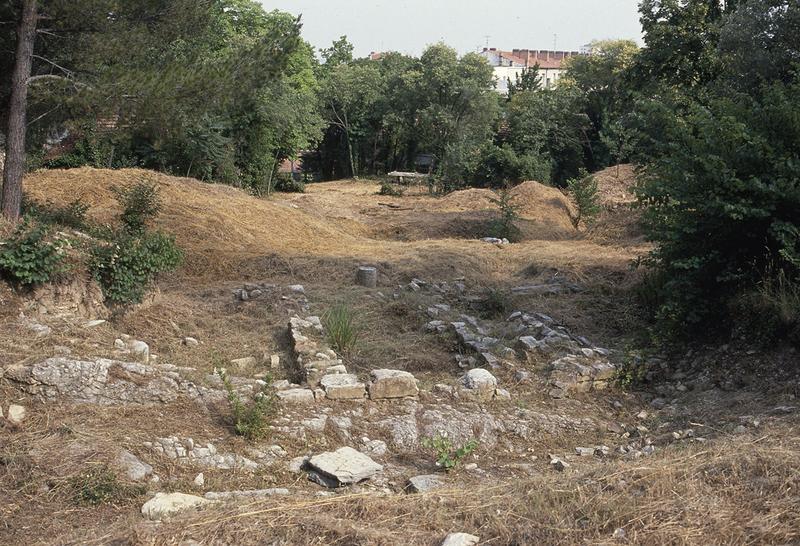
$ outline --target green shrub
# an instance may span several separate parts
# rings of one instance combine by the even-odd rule
[[[342,354],[346,355],[354,350],[358,342],[359,336],[359,328],[355,320],[354,314],[348,306],[341,304],[335,306],[323,315],[323,321],[329,343],[333,349]]]
[[[519,207],[512,202],[514,198],[508,189],[503,189],[496,193],[497,197],[488,199],[499,208],[497,217],[490,222],[488,230],[490,236],[502,239],[507,239],[511,242],[516,242],[520,240],[521,232],[516,223],[520,218],[518,211]]]
[[[129,304],[141,302],[150,284],[158,274],[173,270],[181,263],[183,256],[181,251],[176,245],[173,237],[159,232],[134,235],[126,231],[119,231],[111,242],[95,244],[91,250],[90,268],[94,277],[100,284],[107,299],[116,304]]]
[[[301,180],[296,180],[290,175],[280,174],[276,176],[274,189],[279,192],[290,193],[305,193],[305,182]]]
[[[381,184],[380,189],[377,195],[396,197],[402,197],[404,193],[404,188],[394,185],[384,180]]]
[[[471,176],[472,182],[477,186],[500,187],[509,182],[514,184],[528,180],[536,180],[546,184],[550,181],[551,164],[547,158],[529,153],[518,153],[507,144],[500,146],[489,144],[480,149],[480,159],[475,171]]]
[[[272,380],[270,376],[264,377],[265,385],[262,390],[256,393],[250,401],[243,401],[241,397],[236,391],[225,369],[221,367],[215,369],[215,373],[221,378],[226,392],[232,415],[232,423],[235,433],[251,441],[263,439],[269,431],[269,418],[276,412],[276,397],[271,386]]]
[[[463,459],[475,450],[478,446],[477,440],[471,440],[459,448],[454,448],[452,441],[448,438],[436,435],[435,437],[422,438],[421,445],[425,448],[433,451],[436,458],[436,464],[447,472],[452,470],[459,466]]]
[[[598,185],[596,180],[593,176],[582,173],[579,177],[571,179],[567,181],[567,189],[572,196],[577,209],[577,213],[573,219],[573,223],[576,229],[583,223],[587,223],[597,216],[601,210],[598,200]]]
[[[148,223],[160,213],[161,204],[158,189],[155,184],[141,181],[124,188],[115,187],[111,189],[123,209],[119,219],[125,228],[132,233],[139,234],[144,232]]]
[[[63,261],[65,255],[63,251],[63,242],[49,239],[49,228],[44,224],[35,222],[26,217],[18,227],[10,238],[0,242],[0,272],[13,283],[27,287],[46,283],[57,274],[64,271]]]

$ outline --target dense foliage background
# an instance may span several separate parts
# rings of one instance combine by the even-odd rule
[[[40,11],[48,16],[38,31],[29,104],[29,166],[67,167],[87,164],[100,167],[140,166],[244,187],[260,194],[273,190],[281,161],[304,155],[306,172],[329,179],[415,169],[421,156],[441,192],[469,185],[495,187],[531,179],[564,187],[584,171],[592,172],[615,163],[634,161],[640,174],[638,193],[646,230],[656,249],[642,261],[649,272],[643,291],[662,332],[688,334],[708,325],[726,331],[748,316],[746,326],[774,336],[800,336],[800,81],[800,5],[791,0],[643,0],[640,9],[646,47],[623,40],[594,43],[594,54],[570,59],[567,75],[555,89],[544,89],[532,70],[513,83],[508,98],[495,93],[492,68],[477,54],[460,55],[442,43],[428,47],[419,58],[389,52],[377,60],[353,58],[353,46],[343,37],[318,53],[300,37],[301,21],[278,11],[268,13],[253,0],[42,0]],[[19,2],[0,5],[0,121],[5,123]],[[65,137],[67,146],[58,153],[51,146]]]

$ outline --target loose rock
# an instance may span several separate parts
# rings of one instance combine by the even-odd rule
[[[21,424],[26,416],[26,408],[23,406],[14,404],[10,404],[8,408],[7,417],[8,421],[15,424]]]
[[[365,480],[383,470],[383,466],[375,462],[369,457],[349,447],[343,447],[333,452],[327,452],[311,457],[308,463],[311,468],[323,477],[339,486],[357,483]]]
[[[476,546],[479,542],[480,538],[477,536],[465,533],[451,533],[446,537],[441,546]]]
[[[154,497],[147,501],[142,507],[141,511],[144,517],[150,520],[157,521],[171,516],[180,512],[201,506],[209,503],[210,501],[198,496],[179,493],[157,493]]]
[[[127,478],[132,481],[139,481],[144,479],[153,474],[153,468],[148,464],[143,462],[132,453],[126,450],[123,450],[116,459],[116,463],[124,472]]]
[[[445,486],[438,475],[419,475],[421,476],[416,476],[409,479],[406,489],[412,493],[423,493]]]
[[[369,387],[369,395],[371,399],[389,399],[409,397],[415,397],[419,394],[418,381],[411,373],[398,370],[379,369],[371,371],[371,377],[372,381]]]

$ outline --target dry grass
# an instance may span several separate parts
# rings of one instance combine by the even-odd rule
[[[800,474],[800,449],[795,428],[741,441],[724,441],[710,447],[700,444],[638,462],[609,462],[582,473],[558,475],[549,471],[542,476],[462,489],[445,490],[410,498],[401,494],[351,493],[329,498],[302,497],[264,501],[211,510],[156,528],[125,528],[117,524],[102,540],[117,539],[120,543],[166,545],[192,539],[205,544],[262,544],[435,545],[449,532],[463,531],[479,535],[483,544],[512,545],[543,544],[611,544],[614,529],[625,529],[628,544],[793,544],[800,540]],[[92,544],[91,533],[76,532],[75,539]]]
[[[532,256],[553,266],[567,268],[603,265],[619,268],[633,258],[637,249],[618,250],[578,239],[569,221],[570,204],[559,191],[531,181],[516,188],[522,212],[523,243],[503,250],[472,239],[485,235],[485,227],[495,209],[485,198],[488,190],[467,190],[439,199],[421,195],[390,199],[375,195],[377,184],[352,181],[309,185],[307,195],[280,195],[273,200],[258,199],[236,189],[135,169],[113,171],[86,168],[63,171],[40,171],[26,177],[26,188],[31,199],[65,204],[78,198],[91,206],[89,215],[98,222],[111,222],[118,210],[110,187],[121,186],[145,179],[158,185],[165,203],[158,226],[176,235],[179,245],[187,251],[187,260],[179,275],[195,279],[228,278],[271,273],[261,262],[276,255],[294,271],[329,277],[333,268],[341,276],[343,268],[348,281],[355,266],[367,262],[386,262],[412,274],[443,278],[473,275],[477,278],[502,278],[527,266]],[[401,208],[383,206],[388,201]]]

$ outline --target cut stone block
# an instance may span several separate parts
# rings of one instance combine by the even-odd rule
[[[308,389],[297,388],[275,392],[278,399],[284,402],[292,404],[311,404],[315,402],[314,391]]]
[[[333,400],[343,400],[362,399],[366,396],[366,391],[364,383],[359,382],[357,376],[352,374],[334,374],[332,375],[326,375],[320,379],[319,385],[325,390],[327,398]]]
[[[369,387],[369,394],[371,399],[387,399],[411,397],[415,397],[419,395],[418,381],[411,373],[398,370],[380,369],[371,371],[371,377],[372,381]]]

